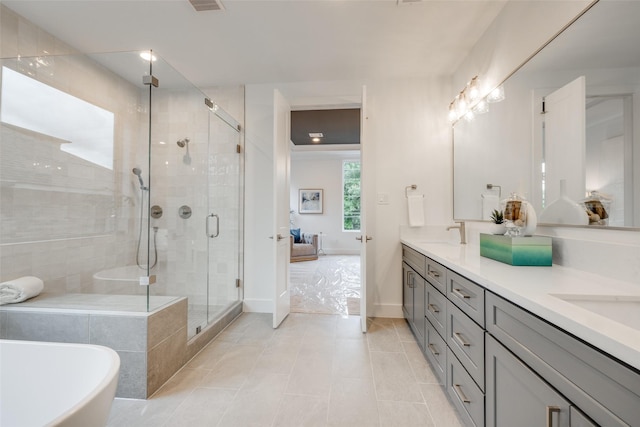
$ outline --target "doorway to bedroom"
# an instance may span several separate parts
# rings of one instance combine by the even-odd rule
[[[289,278],[291,301],[291,312],[347,315],[360,315],[361,279],[360,251],[362,245],[357,239],[360,234],[360,108],[353,109],[292,111],[290,193],[291,260],[289,267]]]

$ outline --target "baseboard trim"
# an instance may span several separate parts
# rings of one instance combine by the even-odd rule
[[[375,304],[373,308],[373,313],[367,313],[369,317],[392,318],[402,318],[404,317],[401,304]]]
[[[266,313],[273,313],[273,300],[267,299],[243,299],[243,312]]]

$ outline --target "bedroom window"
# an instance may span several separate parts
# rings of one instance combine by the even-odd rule
[[[360,206],[361,192],[360,169],[360,160],[348,160],[343,162],[342,174],[343,178],[343,231],[360,231]]]

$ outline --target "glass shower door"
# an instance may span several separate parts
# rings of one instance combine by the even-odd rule
[[[241,279],[241,269],[240,265],[241,253],[242,221],[243,215],[241,206],[242,186],[242,158],[240,147],[240,126],[236,121],[210,101],[206,101],[211,110],[210,123],[208,194],[209,210],[206,223],[208,242],[208,309],[207,318],[209,323],[213,322],[225,313],[239,298],[238,284]]]

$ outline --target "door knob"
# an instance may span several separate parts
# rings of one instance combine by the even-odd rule
[[[362,243],[362,236],[357,236],[359,237],[355,237],[355,239],[361,241]]]

